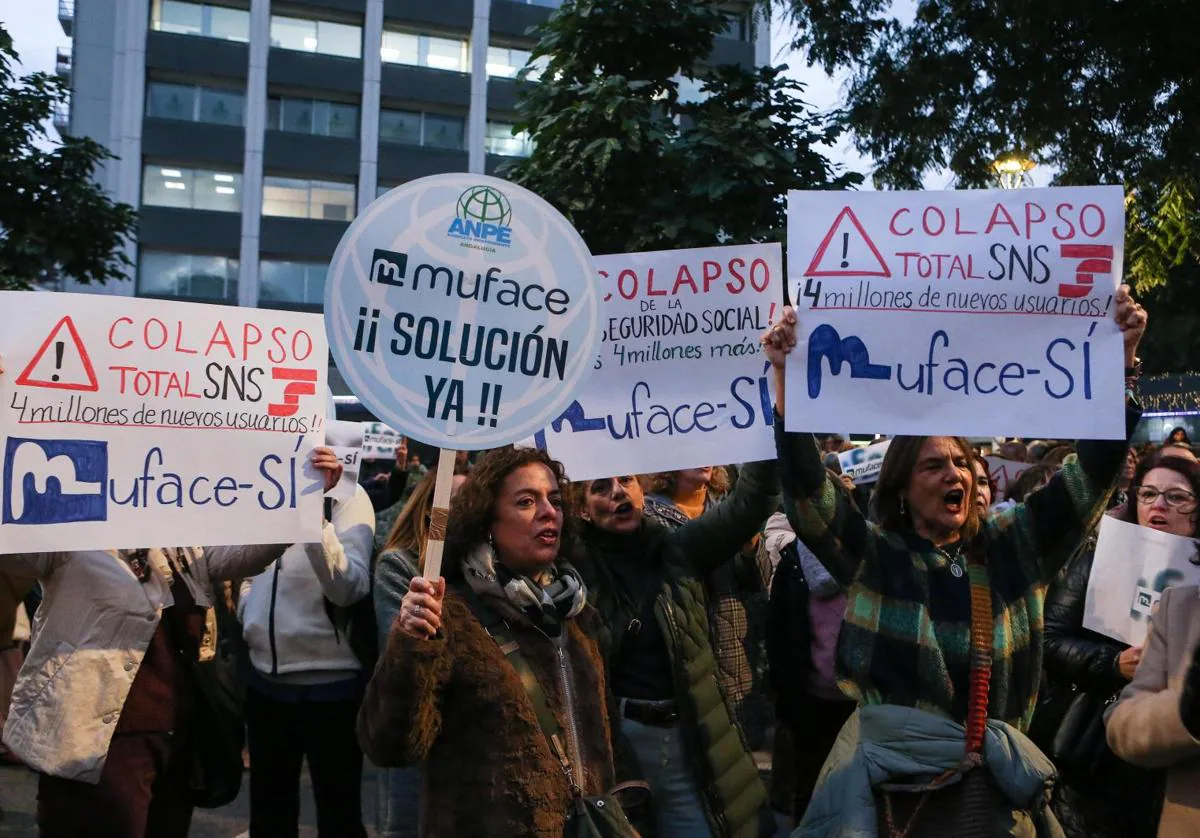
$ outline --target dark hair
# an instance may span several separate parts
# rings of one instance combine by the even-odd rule
[[[560,533],[560,547],[571,544],[575,516],[570,508],[571,496],[564,466],[540,449],[506,446],[489,452],[476,462],[451,504],[446,541],[443,574],[448,581],[456,581],[462,578],[461,562],[473,548],[487,540],[501,486],[506,478],[516,470],[531,464],[539,464],[549,468],[562,494],[564,507],[563,521]]]
[[[1166,439],[1169,443],[1177,432],[1182,434],[1182,438],[1180,441],[1190,445],[1190,439],[1186,429],[1182,426],[1177,426],[1171,430]]]
[[[1074,446],[1067,444],[1056,445],[1045,453],[1042,457],[1040,462],[1053,467],[1058,467],[1062,465],[1068,455],[1075,453]]]
[[[898,532],[913,530],[910,511],[901,512],[901,498],[910,481],[922,448],[930,436],[898,436],[893,439],[885,455],[876,488],[875,501],[879,524],[882,529]],[[970,469],[970,481],[965,490],[964,502],[967,510],[967,519],[958,533],[964,542],[970,541],[979,531],[980,517],[973,499],[975,479],[973,465],[977,456],[968,441],[962,437],[949,437],[967,458]]]
[[[1130,495],[1121,519],[1129,523],[1138,524],[1138,503],[1136,497],[1136,490],[1150,471],[1157,468],[1169,469],[1181,475],[1190,483],[1193,494],[1200,499],[1200,464],[1182,457],[1171,456],[1167,450],[1142,459],[1139,463],[1131,483]]]
[[[648,494],[661,494],[669,496],[674,493],[677,476],[681,470],[660,472],[647,475],[645,480],[640,475],[638,481],[642,483],[644,492]],[[728,493],[730,486],[730,481],[728,472],[724,466],[712,466],[712,476],[708,485],[708,492],[715,497],[719,497]]]
[[[1023,502],[1034,491],[1052,478],[1057,471],[1057,467],[1043,463],[1036,463],[1023,471],[1006,487],[1005,499],[1010,501]]]

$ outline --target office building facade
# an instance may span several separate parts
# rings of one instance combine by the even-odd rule
[[[92,137],[118,155],[99,175],[109,194],[139,209],[140,225],[127,253],[136,267],[132,281],[85,290],[216,303],[319,310],[327,265],[343,232],[357,213],[384,191],[419,176],[468,169],[467,121],[471,98],[471,0],[60,0],[59,17],[74,46],[59,60],[60,72],[69,73],[72,93],[69,112],[55,115],[59,130]],[[515,75],[528,62],[534,42],[527,31],[548,17],[559,0],[492,0],[487,58],[486,169],[494,173],[506,159],[530,153],[529,139],[513,135],[514,107],[520,84]],[[731,5],[728,30],[714,43],[713,63],[757,64],[765,60],[766,32],[757,38],[750,11]]]

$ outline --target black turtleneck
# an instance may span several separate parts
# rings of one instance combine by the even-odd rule
[[[637,615],[631,619],[621,618],[621,625],[610,625],[615,648],[610,674],[612,690],[617,697],[655,701],[676,698],[671,660],[665,638],[655,612],[655,603],[662,586],[662,568],[655,545],[662,533],[661,528],[644,523],[638,530],[629,534],[615,534],[590,526],[585,529],[584,537],[595,561],[604,565],[603,575],[616,589],[605,594],[621,603],[620,613]]]

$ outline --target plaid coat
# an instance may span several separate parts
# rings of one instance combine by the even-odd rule
[[[827,475],[811,434],[785,432],[781,421],[775,423],[786,509],[795,532],[839,582],[848,588],[848,603],[838,648],[837,671],[840,690],[863,705],[896,704],[938,713],[964,723],[968,699],[971,607],[969,577],[951,575],[948,555],[914,533],[885,531],[867,520],[852,503],[840,481]],[[1103,514],[1126,454],[1126,441],[1080,441],[1077,452],[1048,485],[1024,502],[987,517],[972,548],[983,551],[989,567],[994,619],[993,663],[989,696],[989,716],[1027,731],[1035,706],[1042,666],[1044,602],[1048,585]],[[1127,407],[1127,433],[1132,433],[1141,412]]]

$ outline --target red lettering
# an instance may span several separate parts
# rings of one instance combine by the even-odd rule
[[[604,279],[609,279],[610,275],[605,271],[601,270],[598,274]],[[610,292],[606,292],[604,298],[604,302],[607,302],[611,300],[612,296]]]
[[[618,291],[624,300],[632,300],[637,296],[638,280],[636,272],[629,269],[623,269],[618,277]],[[632,288],[627,292],[625,281],[628,278],[632,280]]]
[[[760,258],[755,260],[751,265],[750,270],[750,282],[754,290],[761,293],[766,290],[770,283],[770,269],[768,263],[764,260]],[[761,287],[755,279],[756,271],[761,267]]]
[[[1032,231],[1034,223],[1041,223],[1045,221],[1047,216],[1044,210],[1037,204],[1032,202],[1025,202],[1025,226],[1027,239],[1032,239]],[[1032,215],[1035,209],[1040,215],[1036,218]]]
[[[116,349],[122,349],[127,348],[135,342],[131,339],[119,345],[115,342],[114,337],[115,331],[118,325],[123,322],[132,325],[134,321],[131,318],[123,316],[114,321],[109,331],[108,337],[111,346]],[[112,368],[115,369],[123,369],[121,368]]]
[[[654,275],[654,270],[653,267],[648,268],[647,281],[647,296],[666,296],[668,292],[664,289],[660,289],[656,290],[653,285]]]
[[[287,358],[287,353],[280,336],[286,334],[286,328],[276,326],[271,331],[271,337],[275,344],[279,352],[279,357],[275,358],[275,349],[268,349],[267,357],[271,362],[276,364],[284,362]]]
[[[702,264],[702,272],[705,292],[708,292],[713,282],[721,276],[722,270],[718,262],[705,260]]]
[[[292,356],[295,361],[304,361],[312,354],[314,346],[311,336],[304,330],[300,330],[293,336],[291,344]],[[298,347],[300,338],[303,338],[306,343],[306,348],[302,355]]]
[[[208,344],[204,352],[204,356],[207,357],[211,354],[213,347],[219,345],[224,346],[227,350],[231,360],[236,360],[236,353],[222,321],[218,321]]]
[[[739,272],[739,268],[745,268],[745,261],[740,258],[733,258],[728,264],[729,273],[737,280],[736,285],[732,280],[726,283],[727,290],[731,293],[739,293],[744,290],[746,282],[745,277]]]
[[[1091,238],[1095,238],[1099,236],[1104,232],[1106,224],[1106,219],[1102,208],[1094,204],[1087,204],[1081,209],[1079,217],[1079,224],[1081,232],[1086,236]],[[1089,232],[1087,224],[1087,215],[1089,210],[1094,210],[1099,219],[1099,225],[1095,232]]]
[[[954,212],[955,218],[955,235],[977,235],[979,231],[974,231],[963,229],[962,225],[961,212],[961,208],[956,208]]]
[[[1021,236],[1020,230],[1010,214],[1003,205],[998,203],[995,207],[985,229],[985,235],[990,235],[993,229],[1000,224],[1004,224],[1010,227],[1015,236]],[[999,219],[1002,214],[1003,220]]]
[[[939,236],[944,230],[946,226],[946,220],[944,215],[938,207],[926,207],[922,214],[922,226],[925,233],[931,236]],[[936,231],[931,228],[929,220],[931,212],[935,214],[939,222],[939,225]]]
[[[911,226],[906,232],[902,232],[897,228],[896,223],[902,214],[906,214],[912,212],[906,208],[902,208],[893,215],[889,224],[889,230],[893,235],[902,237],[910,235],[915,231]]]
[[[686,264],[680,266],[675,283],[676,288],[683,280],[683,276],[687,277],[687,282],[695,288],[696,284]],[[706,283],[704,290],[707,293],[709,289]]]
[[[897,252],[896,255],[903,258],[903,264],[902,275],[906,277],[909,275],[909,258],[916,258],[919,254],[915,252]]]
[[[175,345],[175,351],[185,354],[198,354],[197,350],[185,348],[181,346],[181,342],[183,327],[182,321],[177,321],[177,329]]]
[[[690,286],[692,294],[698,294],[699,290],[693,278],[687,270],[683,269],[678,272],[672,291],[672,295],[678,295],[680,287],[685,284]]]
[[[261,342],[263,336],[261,331],[258,326],[252,323],[245,323],[243,327],[243,361],[247,361],[249,350],[252,346],[256,345]],[[254,333],[253,341],[251,338],[251,329]]]
[[[152,350],[157,350],[165,346],[169,339],[169,331],[163,322],[155,318],[150,318],[144,325],[143,334],[146,347]],[[151,332],[151,324],[156,324],[161,331],[161,340],[156,346],[152,341],[150,336]]]
[[[121,394],[125,394],[126,382],[126,372],[134,372],[137,368],[129,366],[109,366],[110,371],[116,371],[120,373],[118,388],[118,392]]]
[[[1067,226],[1067,230],[1066,234],[1060,233],[1058,225],[1055,225],[1052,229],[1052,233],[1056,239],[1061,241],[1071,239],[1075,237],[1076,233],[1074,226],[1068,217],[1064,217],[1063,212],[1065,210],[1069,211],[1073,209],[1073,205],[1068,203],[1063,203],[1056,206],[1055,211],[1056,216]]]

